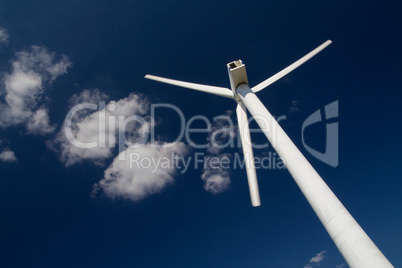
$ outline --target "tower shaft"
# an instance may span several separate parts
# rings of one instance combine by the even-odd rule
[[[251,90],[247,84],[241,84],[236,88],[236,93],[246,107],[254,118],[286,166],[290,173],[336,245],[350,267],[355,268],[389,268],[393,267],[392,265],[368,236],[331,190],[279,125],[274,118],[257,97]]]

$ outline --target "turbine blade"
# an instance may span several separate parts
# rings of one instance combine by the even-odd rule
[[[322,44],[318,47],[306,55],[287,67],[269,78],[251,89],[255,93],[265,88],[278,80],[294,70],[320,52],[333,42],[330,40],[328,40]]]
[[[242,102],[239,102],[237,106],[236,111],[237,116],[240,135],[244,157],[250,194],[252,206],[256,207],[261,205],[258,184],[254,163],[254,159],[252,146],[249,128],[246,108]]]
[[[234,98],[233,94],[231,90],[227,88],[211,86],[193,83],[176,80],[160,77],[148,74],[144,77],[147,79],[169,84],[177,86],[191,89],[216,95],[232,99]]]

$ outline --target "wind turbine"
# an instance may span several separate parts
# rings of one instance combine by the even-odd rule
[[[249,130],[247,114],[247,108],[284,163],[297,184],[350,267],[355,268],[386,268],[393,267],[392,265],[368,236],[327,185],[279,125],[255,94],[286,75],[310,59],[333,42],[328,40],[303,57],[284,69],[254,87],[250,88],[245,67],[241,60],[234,61],[227,64],[231,89],[185,82],[146,74],[145,78],[160,82],[204,92],[235,100],[237,104],[236,112],[237,116],[248,181],[251,200],[253,206],[261,206],[256,172],[253,163],[253,154]]]

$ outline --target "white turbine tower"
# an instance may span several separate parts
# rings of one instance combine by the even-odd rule
[[[260,198],[256,173],[253,163],[253,154],[248,124],[246,107],[248,109],[284,163],[297,184],[331,237],[348,264],[351,268],[388,268],[393,266],[387,259],[359,225],[291,140],[258,98],[255,93],[265,88],[300,66],[332,43],[330,39],[286,68],[254,87],[250,88],[247,77],[245,66],[240,59],[227,64],[231,89],[204,85],[169,79],[146,74],[145,78],[165,83],[209,93],[236,100],[237,104],[236,110],[242,146],[246,164],[246,169],[252,205],[260,207]]]

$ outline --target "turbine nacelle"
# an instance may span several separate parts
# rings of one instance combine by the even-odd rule
[[[227,66],[229,78],[231,89],[233,93],[234,99],[239,103],[240,99],[236,92],[237,87],[241,84],[248,84],[248,80],[247,75],[246,68],[245,66],[240,59],[235,61],[234,61],[227,64]]]

